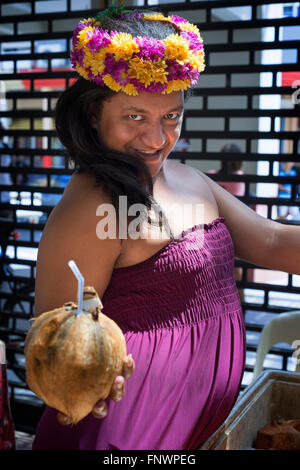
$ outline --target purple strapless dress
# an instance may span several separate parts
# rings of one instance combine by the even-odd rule
[[[132,353],[136,366],[134,373],[127,381],[124,398],[119,403],[108,399],[108,416],[102,420],[96,419],[90,414],[75,426],[65,427],[58,424],[56,419],[57,411],[49,407],[46,408],[37,428],[33,449],[132,450],[195,450],[218,428],[227,417],[237,398],[243,374],[245,355],[245,331],[243,315],[234,277],[234,249],[232,240],[223,218],[219,217],[209,224],[195,226],[191,229],[183,232],[179,240],[172,241],[147,260],[132,266],[114,269],[110,283],[102,299],[104,307],[103,312],[117,322],[125,335],[128,353]]]

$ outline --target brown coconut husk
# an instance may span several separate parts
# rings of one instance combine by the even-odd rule
[[[122,373],[123,363],[126,353],[126,343],[122,331],[116,323],[101,312],[102,305],[94,288],[87,286],[84,290],[83,312],[77,316],[77,304],[73,302],[68,302],[61,307],[44,313],[35,319],[27,334],[25,342],[26,372],[26,379],[29,387],[45,404],[56,409],[66,415],[76,424],[91,412],[96,403],[107,398],[110,392],[115,377]]]

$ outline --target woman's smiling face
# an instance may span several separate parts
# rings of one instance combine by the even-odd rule
[[[114,150],[140,157],[148,166],[153,178],[157,175],[162,167],[164,162],[176,143],[180,135],[183,117],[184,97],[183,92],[174,92],[168,95],[163,95],[159,93],[148,93],[144,92],[136,96],[129,96],[123,93],[119,93],[105,101],[102,108],[100,120],[93,114],[91,118],[91,126],[96,128],[106,146]]]

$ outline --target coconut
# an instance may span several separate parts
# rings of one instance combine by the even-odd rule
[[[26,336],[24,349],[26,360],[26,380],[29,387],[45,404],[58,410],[70,418],[73,424],[77,423],[90,413],[97,402],[108,397],[115,377],[122,373],[123,363],[126,356],[126,342],[121,329],[114,321],[102,313],[102,304],[94,288],[88,285],[83,291],[82,311],[78,315],[76,302],[67,302],[62,307],[46,312],[35,318]]]

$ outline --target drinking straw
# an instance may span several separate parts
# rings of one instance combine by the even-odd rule
[[[82,310],[83,298],[84,278],[78,268],[76,264],[72,259],[68,263],[69,266],[73,272],[73,273],[76,277],[78,281],[78,291],[77,296],[78,300],[77,315],[81,314]]]

